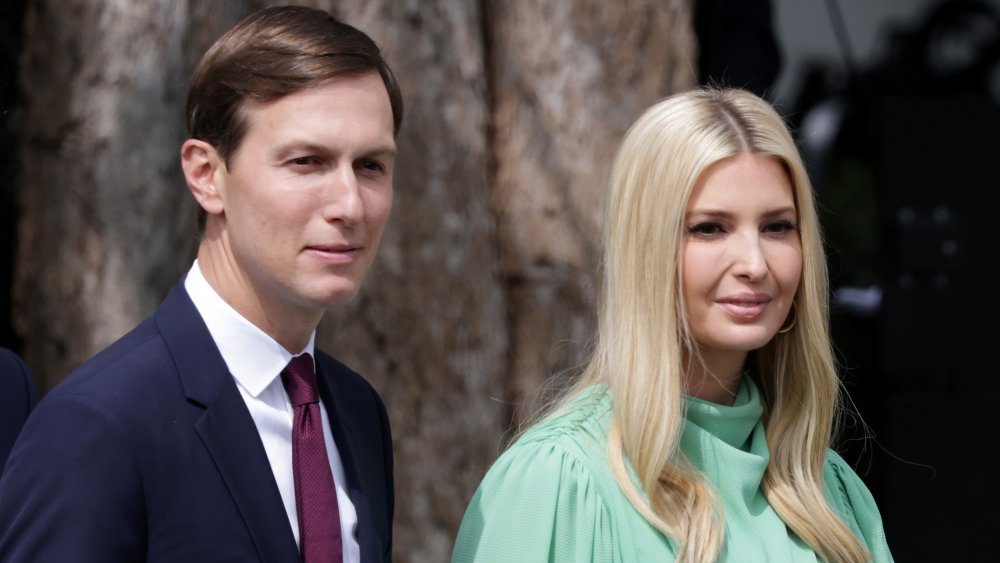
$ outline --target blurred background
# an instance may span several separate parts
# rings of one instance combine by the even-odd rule
[[[990,560],[1000,524],[995,448],[990,447],[1000,411],[1000,374],[991,362],[999,309],[991,286],[996,243],[1000,110],[1000,0],[634,0],[608,3],[602,0],[345,0],[300,2],[328,10],[372,35],[382,45],[402,84],[408,112],[399,139],[395,209],[378,258],[361,295],[346,309],[332,310],[319,329],[318,344],[367,376],[384,396],[393,423],[397,473],[396,560],[403,562],[445,561],[467,501],[512,428],[538,405],[539,390],[565,383],[585,359],[592,333],[603,185],[611,156],[626,128],[655,100],[704,82],[745,87],[771,99],[793,127],[813,179],[827,234],[832,282],[831,321],[845,385],[864,420],[849,418],[839,447],[874,491],[897,561]],[[23,355],[43,391],[149,314],[191,263],[196,242],[195,213],[178,162],[187,80],[199,57],[214,39],[250,11],[275,2],[243,0],[150,0],[139,2],[76,0],[7,0],[0,9],[0,342]]]

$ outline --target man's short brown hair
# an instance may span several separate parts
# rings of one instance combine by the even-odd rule
[[[402,95],[394,75],[383,57],[377,44],[363,32],[338,20],[325,11],[297,6],[267,8],[252,13],[218,39],[204,55],[194,72],[187,97],[187,123],[190,137],[212,144],[227,165],[245,135],[247,125],[241,109],[245,100],[272,101],[333,78],[378,72],[386,86],[393,114],[394,133],[398,133],[403,115]]]

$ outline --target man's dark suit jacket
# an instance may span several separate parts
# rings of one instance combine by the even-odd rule
[[[205,325],[182,285],[177,285],[152,317],[82,366],[40,402],[17,441],[0,484],[0,561],[37,563],[142,561],[172,563],[224,561],[278,563],[299,561],[296,543],[259,434],[235,383]],[[320,391],[346,472],[348,492],[357,510],[361,555],[364,562],[390,561],[393,502],[392,454],[388,420],[381,399],[364,379],[328,355],[316,351]]]
[[[7,457],[17,437],[35,402],[35,384],[28,369],[18,356],[11,351],[0,347],[0,474],[3,471]]]

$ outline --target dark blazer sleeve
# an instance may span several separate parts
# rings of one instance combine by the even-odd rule
[[[78,395],[64,394],[43,400],[25,427],[0,483],[0,561],[10,563],[141,561],[145,559],[145,521],[142,487],[127,435],[120,421],[92,399]]]
[[[16,354],[9,350],[0,347],[0,474],[2,472],[13,445],[35,403],[35,385],[30,372],[27,367]]]

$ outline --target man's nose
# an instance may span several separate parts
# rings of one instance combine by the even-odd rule
[[[361,194],[361,187],[358,180],[357,172],[352,163],[347,163],[338,167],[332,176],[326,189],[324,208],[327,221],[341,221],[348,224],[356,223],[362,220],[364,215],[364,204]]]

